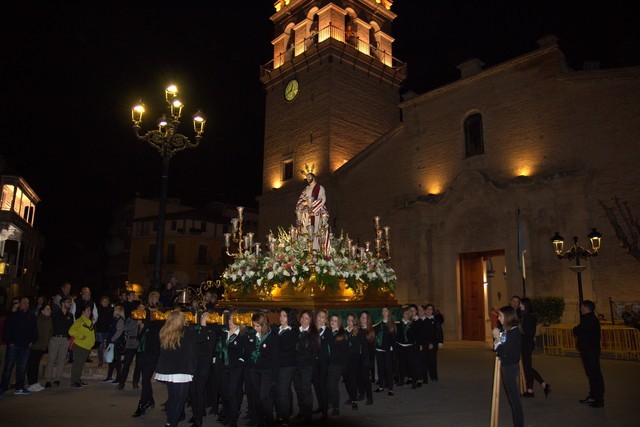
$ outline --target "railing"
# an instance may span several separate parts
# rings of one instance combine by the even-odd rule
[[[310,36],[299,42],[291,46],[272,60],[260,67],[260,78],[268,76],[275,70],[282,65],[322,42],[330,38],[347,44],[351,46],[359,52],[378,60],[379,62],[392,68],[399,77],[405,78],[407,72],[405,63],[393,57],[385,51],[381,50],[375,45],[364,42],[357,37],[354,32],[349,32],[329,24],[318,32],[313,32]]]
[[[640,360],[640,333],[637,329],[618,325],[601,325],[601,351],[603,355],[613,357],[617,359]],[[556,325],[545,328],[542,334],[544,353],[551,355],[559,355],[563,356],[567,353],[573,353],[577,352],[576,342],[573,332],[573,325]]]

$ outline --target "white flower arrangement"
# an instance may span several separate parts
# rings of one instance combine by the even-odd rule
[[[337,289],[342,280],[348,288],[355,289],[360,284],[366,284],[370,288],[385,288],[394,291],[397,278],[394,270],[386,265],[384,261],[375,257],[369,251],[365,256],[351,257],[348,252],[347,243],[348,237],[332,238],[328,255],[313,251],[311,263],[309,262],[304,241],[292,241],[288,233],[280,228],[275,252],[258,253],[246,251],[231,264],[227,268],[223,273],[225,283],[244,293],[255,291],[271,292],[275,286],[290,282],[295,284],[308,279],[315,273],[317,284]]]

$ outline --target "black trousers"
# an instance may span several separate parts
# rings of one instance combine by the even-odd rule
[[[538,383],[542,384],[544,381],[540,374],[532,367],[532,353],[535,348],[526,346],[528,347],[523,346],[521,354],[522,359],[522,363],[526,381],[526,387],[528,390],[533,388],[533,384],[534,378]]]
[[[114,356],[113,361],[109,364],[107,378],[111,378],[117,380],[119,380],[121,374],[122,360],[124,353],[124,349],[119,346],[120,345],[115,345],[114,350]],[[113,377],[114,370],[116,375]]]
[[[380,351],[376,350],[376,360],[378,371],[378,375],[379,383],[381,388],[388,388],[389,390],[393,390],[393,355],[391,351]]]
[[[313,406],[311,386],[313,375],[314,365],[300,365],[295,368],[293,379],[294,387],[296,393],[298,405],[300,413],[304,415],[306,419],[311,418],[312,414]]]
[[[433,381],[438,381],[437,366],[437,359],[438,345],[433,343],[433,348],[429,349],[427,343],[426,353],[426,357],[427,367],[429,378]],[[424,375],[426,379],[426,374],[424,374]]]
[[[137,356],[136,366],[140,365],[141,377],[141,395],[139,403],[141,405],[145,405],[153,400],[153,390],[151,382],[156,366],[158,360],[159,354],[150,352],[140,352]]]
[[[600,350],[581,350],[581,356],[586,374],[589,382],[589,396],[597,401],[602,401],[604,394],[604,381],[600,365]]]
[[[124,386],[126,382],[129,372],[130,367],[136,354],[137,350],[135,349],[125,349],[124,354],[124,359],[122,363],[122,366],[120,374],[118,378],[118,381],[120,385]]]
[[[292,411],[292,401],[293,397],[292,392],[292,385],[295,366],[286,366],[278,368],[278,378],[275,395],[276,397],[275,406],[277,418],[288,422]]]
[[[273,425],[273,405],[272,394],[274,383],[274,375],[271,369],[257,369],[254,367],[251,372],[251,380],[255,401],[255,412],[258,425],[266,424],[268,426]]]
[[[205,414],[205,391],[209,373],[208,369],[204,372],[196,373],[194,376],[189,389],[189,397],[192,409],[193,415],[197,424],[202,424],[202,420]]]
[[[510,407],[511,407],[513,423],[514,427],[523,427],[524,423],[524,418],[523,409],[521,401],[518,383],[519,371],[519,363],[505,366],[501,366],[501,377],[504,389],[506,393]]]
[[[219,384],[220,368],[218,363],[212,363],[210,367],[209,375],[207,380],[206,389],[206,402],[207,406],[212,408],[214,413],[218,414],[219,412],[220,389]]]
[[[370,358],[367,358],[366,363],[360,363],[358,365],[357,375],[356,375],[358,387],[358,394],[362,395],[366,394],[367,401],[371,402],[373,401],[372,388],[372,383],[370,379],[370,374],[371,370],[368,364]]]
[[[326,389],[328,370],[328,365],[324,362],[320,362],[314,365],[314,369],[313,376],[312,380],[314,387],[319,407],[324,415],[328,413],[327,387]]]
[[[36,350],[30,349],[26,372],[29,386],[38,382],[38,376],[40,363],[44,350]]]
[[[180,416],[184,410],[184,406],[189,393],[189,390],[191,382],[181,383],[177,383],[167,382],[168,396],[166,406],[167,423],[172,427],[176,427]]]
[[[358,399],[358,383],[357,379],[359,368],[359,364],[360,360],[359,355],[355,355],[357,356],[348,359],[346,369],[343,373],[343,375],[348,395],[351,402],[356,402]]]
[[[132,384],[136,385],[140,383],[141,374],[140,357],[140,353],[136,352],[135,357],[135,366],[132,380]]]
[[[243,381],[242,386],[247,399],[247,407],[248,413],[251,419],[255,421],[256,414],[255,409],[256,406],[252,387],[251,382],[251,373],[253,368],[251,364],[245,364],[243,372]],[[242,397],[240,400],[240,407],[242,403]]]
[[[242,384],[244,371],[242,366],[223,366],[220,370],[220,389],[222,397],[222,413],[226,418],[230,425],[236,425],[239,415],[242,392],[241,388]]]
[[[415,345],[403,346],[399,344],[395,347],[397,348],[398,362],[398,382],[404,383],[405,378],[410,377],[415,385],[417,379],[416,364],[417,360],[416,347]]]
[[[339,382],[342,375],[346,368],[344,365],[329,365],[327,370],[326,389],[327,396],[330,401],[331,405],[333,409],[339,408],[340,404]]]

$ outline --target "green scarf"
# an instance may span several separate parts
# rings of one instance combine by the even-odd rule
[[[251,354],[251,360],[254,365],[257,361],[261,355],[261,349],[262,345],[270,334],[272,332],[270,331],[269,331],[259,340],[256,339],[256,348]]]
[[[384,331],[384,327],[385,329],[387,327],[386,323],[382,321],[379,325],[378,332],[377,330],[376,337],[376,344],[377,348],[382,346]]]
[[[403,327],[404,339],[405,343],[408,343],[408,340],[407,333],[411,325],[409,322],[405,323],[403,321]]]
[[[216,345],[216,351],[219,355],[225,365],[229,365],[230,362],[228,354],[228,350],[229,344],[233,342],[238,336],[238,331],[230,336],[229,339],[224,338],[219,340]],[[222,329],[224,333],[228,333],[230,331]]]

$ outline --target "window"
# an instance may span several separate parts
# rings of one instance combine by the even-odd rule
[[[470,157],[484,153],[483,130],[481,114],[476,113],[467,117],[464,122],[465,142],[465,157]]]
[[[10,211],[14,195],[15,187],[9,184],[4,184],[2,188],[2,194],[0,197],[0,209],[6,211]]]
[[[282,175],[282,181],[286,181],[292,179],[293,177],[293,161],[291,160],[286,160],[283,162]]]
[[[207,263],[208,247],[205,245],[199,245],[198,250],[198,256],[197,263],[200,265],[206,265]]]
[[[175,257],[176,255],[176,245],[172,243],[171,243],[167,245],[167,249],[166,262],[170,264],[174,264],[176,261]]]
[[[149,245],[148,258],[148,263],[152,264],[155,263],[156,249],[156,244],[151,244]]]
[[[174,231],[177,229],[177,222],[176,220],[172,220],[171,223],[171,230]]]

